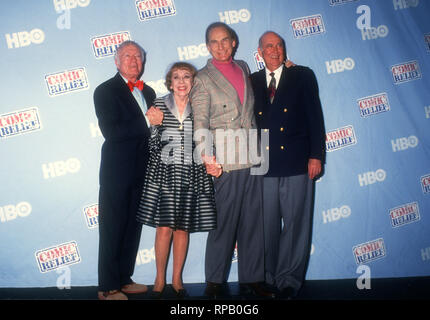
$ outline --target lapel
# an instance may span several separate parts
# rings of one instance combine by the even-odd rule
[[[143,113],[138,103],[131,92],[126,83],[122,77],[119,73],[119,72],[114,76],[118,95],[125,103],[124,105],[132,112],[141,114],[143,117]]]
[[[210,58],[207,63],[208,73],[209,77],[215,82],[217,86],[221,88],[232,100],[236,102],[237,107],[241,105],[239,97],[234,87],[212,63]],[[238,64],[233,61],[242,71],[242,73],[244,73],[242,69]],[[245,91],[244,105],[246,101],[246,94],[247,92]],[[246,84],[246,80],[245,83]],[[245,86],[246,89],[246,85]]]
[[[179,119],[179,114],[178,109],[175,102],[174,98],[173,93],[167,95],[162,99],[164,99],[164,103],[167,108],[179,122],[181,122]],[[191,113],[191,107],[189,102],[188,102],[185,110],[184,111],[183,120],[185,120]]]
[[[143,90],[141,90],[142,95],[145,100],[148,111],[149,109],[153,104],[153,100],[151,100],[155,98],[154,96],[153,98],[149,90],[148,85],[147,87],[145,83],[144,86]]]
[[[275,104],[277,103],[279,99],[281,99],[282,94],[286,92],[288,85],[289,79],[290,72],[289,74],[288,68],[285,67],[285,64],[282,69],[281,78],[280,76],[279,84],[278,84],[274,99],[273,104]]]
[[[281,86],[283,86],[286,82],[288,78],[288,68],[287,68],[284,66],[283,65],[281,76],[280,78],[278,87]]]
[[[264,97],[265,101],[263,101],[267,104],[269,103],[268,86],[266,76],[266,69],[264,68],[258,72],[256,77],[257,81],[257,84],[256,84],[254,89],[258,88],[257,89],[264,92],[261,95],[261,97]]]
[[[241,63],[237,62],[233,60],[233,64],[234,63],[239,67],[242,72],[242,76],[244,84],[244,91],[243,106],[246,106],[249,92],[248,91],[251,86],[249,78],[249,74],[248,74],[244,71],[248,69],[246,67],[242,67]],[[239,101],[240,103],[240,98]]]

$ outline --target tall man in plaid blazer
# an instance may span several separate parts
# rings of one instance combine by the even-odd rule
[[[269,297],[274,295],[263,287],[264,277],[264,246],[262,204],[262,175],[251,175],[251,168],[255,162],[248,157],[254,150],[249,149],[249,131],[256,128],[254,113],[254,98],[249,76],[249,68],[245,62],[231,59],[238,40],[233,30],[224,23],[217,22],[210,25],[206,31],[206,44],[213,58],[208,60],[207,65],[198,72],[190,96],[194,119],[195,140],[198,148],[202,130],[214,138],[216,164],[207,164],[208,173],[215,176],[214,181],[217,212],[217,229],[209,232],[207,241],[205,263],[205,273],[207,284],[206,295],[215,298],[220,295],[223,282],[227,281],[233,253],[237,241],[239,282],[244,293]],[[208,156],[209,154],[203,150],[203,155]]]

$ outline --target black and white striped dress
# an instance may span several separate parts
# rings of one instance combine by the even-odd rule
[[[194,144],[193,137],[193,118],[190,105],[188,104],[184,113],[182,122],[180,121],[173,95],[169,95],[155,100],[155,106],[163,110],[164,116],[162,124],[154,128],[149,142],[149,150],[150,154],[143,188],[137,215],[137,221],[152,227],[168,227],[189,232],[199,232],[208,231],[216,228],[216,212],[212,179],[207,173],[204,165],[195,163],[193,159]]]

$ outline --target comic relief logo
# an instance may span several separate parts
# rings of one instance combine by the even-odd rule
[[[386,256],[384,241],[381,237],[380,239],[373,240],[353,247],[353,252],[355,260],[358,265],[382,258]]]
[[[329,2],[330,6],[341,5],[349,2],[356,1],[358,0],[329,0]]]
[[[411,62],[407,62],[395,65],[391,67],[391,70],[393,78],[395,84],[398,84],[418,79],[422,78],[421,77],[421,73],[419,65],[417,61],[409,61]]]
[[[77,69],[68,70],[51,74],[45,75],[45,80],[47,87],[49,96],[53,97],[56,96],[81,90],[85,90],[89,88],[89,84],[85,68],[75,68]]]
[[[89,205],[83,208],[83,210],[87,225],[88,228],[91,229],[98,227],[99,223],[98,219],[99,213],[99,208],[98,204],[92,204],[94,205]]]
[[[390,215],[392,227],[397,227],[414,222],[420,220],[419,208],[417,202],[413,202],[411,203],[405,204],[392,209],[390,209],[389,213]]]
[[[120,32],[114,33],[93,37],[91,40],[94,54],[96,58],[102,58],[114,55],[119,45],[123,42],[131,39],[130,35],[128,31],[123,31],[125,32]]]
[[[361,98],[357,100],[360,112],[360,116],[364,118],[370,116],[384,112],[390,111],[390,107],[387,95],[386,93],[380,93],[378,94]]]
[[[294,39],[298,39],[313,35],[325,33],[325,29],[322,17],[319,13],[318,15],[303,17],[289,20],[293,30]]]
[[[66,266],[82,262],[81,259],[76,241],[71,241],[66,243],[65,243],[45,249],[40,250],[35,253],[36,258],[40,272],[43,273],[51,271]]]
[[[5,138],[24,134],[33,132],[42,129],[42,125],[41,123],[38,109],[36,107],[27,109],[16,111],[6,114],[0,115],[0,138]]]
[[[342,127],[326,133],[326,151],[329,152],[333,151],[353,145],[357,143],[355,133],[352,125]]]
[[[139,18],[142,21],[144,21],[156,18],[160,18],[170,16],[176,14],[176,9],[173,0],[136,0],[136,6]]]
[[[422,190],[424,194],[429,193],[430,193],[430,173],[429,175],[423,176],[421,178],[421,182]]]
[[[426,45],[428,51],[430,51],[430,32],[429,34],[425,34],[424,37],[424,38]]]
[[[259,55],[258,51],[255,51],[254,54],[254,59],[256,66],[258,70],[261,70],[265,68],[265,64],[263,58]]]

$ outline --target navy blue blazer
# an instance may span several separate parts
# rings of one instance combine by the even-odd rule
[[[273,104],[270,104],[267,88],[266,74],[264,69],[251,75],[251,81],[253,86],[255,98],[255,118],[259,129],[269,129],[269,170],[265,176],[277,177],[292,176],[307,173],[308,160],[312,158],[319,159],[324,163],[325,143],[325,133],[322,109],[319,97],[317,80],[313,72],[310,68],[302,66],[296,66],[288,68],[284,66],[274,99]]]
[[[100,169],[100,185],[123,185],[121,186],[140,184],[143,180],[145,173],[149,153],[148,146],[148,140],[150,136],[150,130],[147,125],[144,115],[139,105],[133,96],[125,82],[118,72],[114,77],[99,85],[94,92],[94,99],[95,109],[100,129],[105,139],[102,147]],[[142,92],[148,107],[152,106],[156,95],[154,90],[145,84]]]

